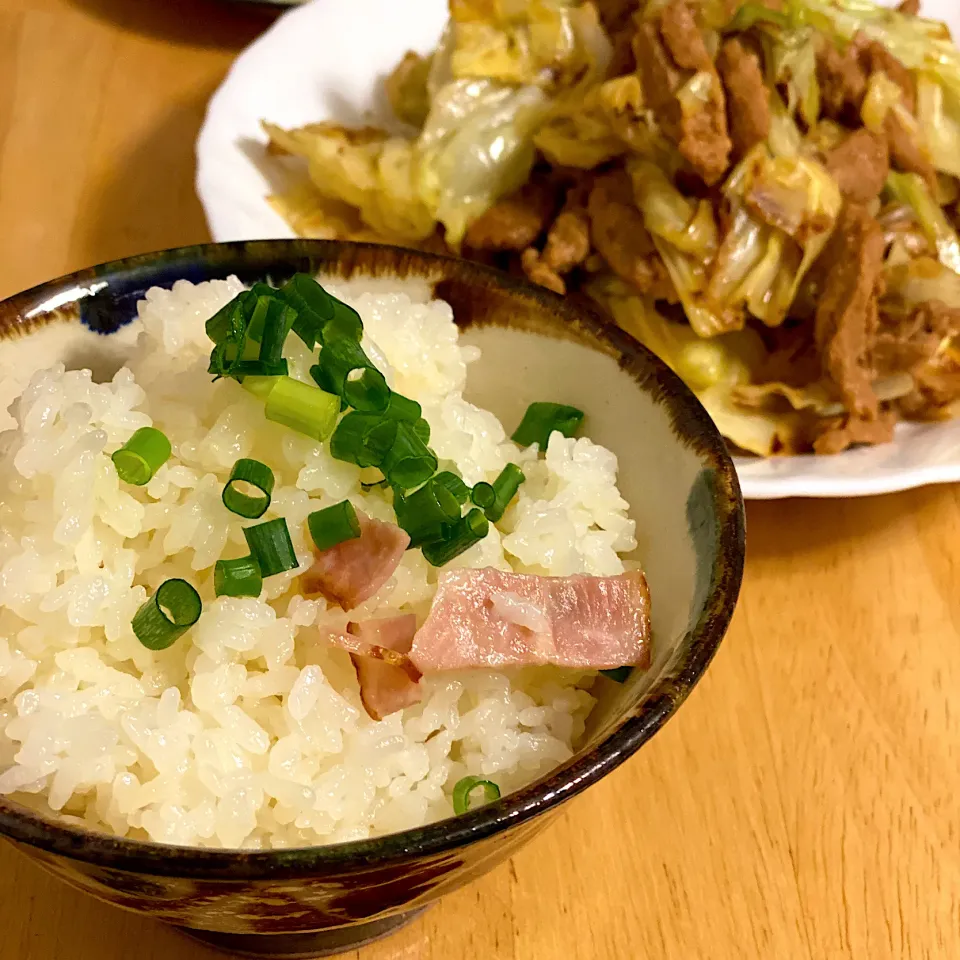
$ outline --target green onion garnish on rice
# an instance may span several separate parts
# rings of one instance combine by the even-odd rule
[[[349,540],[359,538],[361,534],[360,524],[354,507],[347,499],[332,506],[311,513],[307,518],[308,528],[312,539],[318,550],[323,551]]]
[[[311,351],[321,338],[323,326],[334,317],[333,299],[312,277],[303,273],[296,274],[280,288],[279,294],[297,313],[292,329]]]
[[[495,494],[494,502],[484,508],[487,517],[492,523],[500,520],[525,478],[522,469],[516,464],[508,463],[494,481],[492,486]]]
[[[231,512],[247,519],[256,519],[262,516],[269,507],[275,480],[272,470],[260,461],[253,459],[241,458],[235,462],[230,478],[222,490],[222,500],[226,508]],[[243,486],[252,487],[259,491],[259,495],[251,495],[243,490]]]
[[[252,555],[228,560],[218,560],[215,565],[214,575],[215,596],[246,597],[258,597],[262,590],[263,579],[259,564]]]
[[[273,297],[259,297],[250,323],[251,329],[259,321],[262,325],[262,335],[260,343],[259,359],[266,367],[281,362],[283,347],[292,325],[296,318],[297,313],[282,301]]]
[[[131,484],[141,486],[146,484],[171,455],[171,443],[163,432],[153,427],[142,427],[137,430],[123,446],[113,453],[111,458],[121,480]]]
[[[279,377],[265,399],[265,415],[267,419],[284,425],[315,440],[324,440],[333,432],[340,409],[339,398],[318,388],[289,377]]]
[[[470,494],[471,501],[477,506],[485,510],[494,505],[496,498],[496,492],[493,485],[482,481],[474,485]]]
[[[572,437],[582,424],[584,412],[572,406],[548,402],[534,402],[529,406],[511,439],[522,447],[528,447],[534,443],[538,444],[541,451],[545,450],[550,436],[556,430],[566,437]]]
[[[363,467],[379,467],[397,440],[399,422],[387,419],[379,415],[353,411],[346,414],[340,421],[331,437],[330,452],[333,457]]]
[[[629,666],[622,666],[617,668],[607,669],[603,669],[599,671],[600,674],[618,683],[624,683],[633,669]]]
[[[181,579],[169,579],[160,585],[155,594],[142,605],[132,619],[132,630],[142,645],[151,650],[157,651],[166,649],[198,621],[202,610],[202,604],[198,593],[190,584]]]
[[[413,428],[414,432],[424,444],[428,444],[430,439],[431,433],[430,425],[427,420],[422,417],[413,422]]]
[[[398,524],[407,532],[411,539],[411,546],[415,547],[427,542],[439,539],[445,539],[445,531],[460,519],[461,505],[450,491],[434,477],[407,497],[395,495],[394,504]]]
[[[285,518],[278,518],[260,524],[243,528],[243,532],[251,554],[259,565],[261,573],[264,578],[282,573],[298,566],[298,561],[294,550]]]
[[[339,337],[324,343],[320,351],[318,363],[311,367],[310,374],[320,388],[343,397],[347,377],[354,371],[359,371],[374,367],[358,342],[347,337]],[[386,406],[387,394],[383,398],[383,410]]]
[[[342,397],[347,404],[359,411],[382,413],[387,408],[391,392],[382,373],[371,366],[351,370],[344,382]]]
[[[426,445],[416,431],[415,425],[407,421],[396,421],[397,428],[396,439],[383,459],[381,469],[391,484],[403,490],[410,489],[426,481],[436,472],[438,463],[436,456]]]
[[[421,549],[423,555],[434,567],[441,567],[455,558],[485,537],[489,530],[489,524],[481,509],[472,509],[460,520],[449,528],[444,539],[432,541],[424,544]]]
[[[391,393],[384,415],[388,418],[396,420],[416,421],[422,418],[422,409],[419,403],[396,393]]]
[[[470,493],[470,489],[459,476],[452,472],[448,471],[444,471],[436,474],[432,479],[434,483],[444,486],[454,497],[458,504],[464,504],[469,499]]]
[[[499,787],[492,781],[476,776],[469,776],[462,779],[455,784],[452,797],[454,812],[459,815],[465,813],[472,808],[472,799],[475,791],[482,791],[482,798],[481,805],[495,801],[501,796]]]
[[[285,358],[274,362],[267,362],[256,358],[242,360],[233,365],[229,375],[239,380],[249,376],[264,378],[286,377],[288,373],[288,365]]]

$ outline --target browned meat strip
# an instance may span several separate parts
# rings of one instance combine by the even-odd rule
[[[876,418],[866,418],[847,416],[826,419],[818,422],[813,441],[814,452],[818,454],[833,454],[841,452],[852,445],[863,444],[875,445],[892,441],[896,417],[890,412],[881,412]]]
[[[767,138],[770,128],[770,95],[764,81],[759,58],[734,37],[724,43],[718,56],[717,67],[726,91],[729,129],[735,155],[740,158],[754,146]]]
[[[884,73],[901,88],[905,105],[913,113],[916,105],[916,86],[913,76],[909,70],[901,61],[888,51],[884,45],[876,41],[870,41],[862,50],[861,59],[868,75],[878,71]]]
[[[861,62],[861,46],[854,39],[842,54],[825,35],[817,52],[817,75],[821,91],[821,107],[824,114],[832,119],[854,126],[860,126],[859,112],[866,90],[867,74]]]
[[[728,168],[731,143],[727,133],[726,105],[723,90],[689,5],[683,0],[673,0],[662,12],[659,21],[644,21],[638,27],[633,42],[638,74],[648,104],[654,112],[665,134],[676,143],[681,154],[708,185],[718,182]],[[713,78],[706,102],[697,110],[683,110],[676,94],[698,72],[709,72]]]
[[[883,188],[889,169],[889,161],[887,143],[885,139],[874,134],[865,128],[861,128],[847,137],[845,141],[828,153],[825,159],[827,168],[835,179],[842,194],[851,202],[864,204],[878,196]]]
[[[628,175],[621,171],[607,174],[597,179],[590,194],[588,205],[592,243],[614,273],[643,293],[659,299],[675,300],[676,296],[663,263],[644,224],[643,218],[635,204]]]
[[[897,10],[901,13],[913,16],[919,15],[920,9],[920,0],[902,0],[902,2],[898,5]]]
[[[562,211],[548,232],[546,244],[542,253],[532,246],[523,252],[521,261],[524,272],[529,279],[561,295],[567,291],[563,277],[586,259],[590,252],[590,221],[583,208]]]
[[[559,197],[556,185],[545,180],[535,178],[509,196],[502,199],[470,224],[466,232],[464,242],[467,247],[476,250],[522,250],[533,244],[547,227],[559,204]]]
[[[697,24],[693,11],[686,0],[672,0],[661,12],[661,21],[660,32],[670,54],[677,65],[691,71],[713,71],[713,65],[701,31]]]
[[[877,417],[878,403],[872,385],[872,373],[869,362],[878,322],[877,296],[880,291],[884,244],[882,228],[863,206],[847,203],[843,209],[834,234],[823,255],[827,271],[815,318],[814,336],[822,357],[824,373],[837,385],[849,414],[867,420]]]

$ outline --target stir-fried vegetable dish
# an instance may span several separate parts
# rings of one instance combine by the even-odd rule
[[[303,181],[269,200],[298,234],[310,237],[365,239],[453,252],[521,273],[557,293],[590,297],[685,378],[735,448],[759,455],[813,451],[824,454],[891,440],[898,419],[929,421],[950,417],[960,386],[960,56],[945,25],[920,17],[914,0],[893,11],[863,0],[615,0],[450,0],[450,21],[436,51],[426,59],[409,52],[387,80],[387,92],[400,125],[392,131],[319,123],[288,131],[265,122],[272,151],[305,159]]]

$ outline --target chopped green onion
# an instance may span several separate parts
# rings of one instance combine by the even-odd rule
[[[313,350],[317,342],[321,340],[323,326],[334,317],[333,299],[313,277],[303,273],[296,274],[280,288],[279,294],[297,313],[292,329],[304,342],[309,349]]]
[[[350,412],[343,417],[333,433],[330,444],[330,452],[333,457],[363,467],[375,467],[380,466],[388,452],[394,446],[398,432],[398,422],[385,419],[378,415],[356,412]]]
[[[244,291],[228,303],[205,322],[205,330],[209,339],[218,345],[234,339],[241,333],[245,335],[248,324],[243,313],[244,299],[248,293]]]
[[[288,373],[288,365],[285,358],[275,362],[268,363],[259,359],[245,359],[239,361],[232,366],[229,375],[238,378],[250,376],[265,378],[270,377],[276,378],[281,377],[286,377]]]
[[[417,434],[414,425],[407,421],[384,421],[397,423],[396,440],[384,458],[381,467],[388,480],[394,485],[404,490],[417,486],[432,476],[437,470],[437,458]]]
[[[232,300],[207,321],[205,327],[207,334],[215,345],[211,353],[208,371],[217,377],[238,375],[237,367],[242,361],[252,359],[248,354],[250,345],[262,335],[262,319],[258,317],[258,326],[252,323],[257,306],[261,299],[268,299],[277,292],[265,284],[256,282],[251,290],[244,291]],[[256,356],[256,351],[251,355]]]
[[[278,377],[256,376],[246,376],[242,382],[243,388],[261,400],[265,401],[269,394],[277,383]]]
[[[263,579],[259,564],[253,555],[234,559],[217,561],[214,570],[214,584],[216,596],[245,597],[259,597],[262,590]]]
[[[413,422],[413,429],[416,434],[424,444],[428,444],[430,439],[431,433],[430,425],[427,420],[423,418],[420,418]]]
[[[274,474],[268,466],[255,459],[242,458],[237,460],[233,467],[230,478],[222,491],[222,500],[227,509],[236,514],[247,519],[256,519],[263,515],[269,507],[274,486]],[[260,491],[260,496],[252,496],[239,490],[237,484],[248,484]]]
[[[494,488],[491,484],[480,481],[472,489],[470,494],[472,502],[477,506],[485,510],[494,505],[496,501],[496,492]]]
[[[459,476],[449,471],[444,471],[436,474],[432,479],[434,483],[444,486],[455,498],[459,504],[464,504],[470,496],[470,489]]]
[[[391,393],[384,415],[391,419],[398,420],[417,421],[422,417],[422,409],[419,403],[396,393]]]
[[[339,398],[303,382],[287,377],[279,377],[267,397],[265,404],[265,415],[267,419],[284,425],[316,440],[326,439],[333,432],[340,409]]]
[[[499,787],[492,781],[476,776],[469,776],[462,779],[455,784],[452,797],[454,812],[458,815],[465,813],[471,808],[471,796],[475,790],[481,789],[483,793],[482,803],[486,804],[499,799],[501,795]]]
[[[324,326],[322,331],[323,343],[328,344],[338,339],[345,338],[358,342],[362,339],[363,325],[360,317],[356,310],[332,296],[333,316]]]
[[[443,566],[481,540],[488,534],[489,524],[481,509],[472,509],[459,521],[450,527],[446,538],[424,544],[421,549],[424,557],[435,567]]]
[[[257,281],[251,288],[240,295],[240,300],[244,314],[249,321],[246,332],[248,340],[258,343],[262,342],[264,327],[265,313],[262,308],[258,313],[258,306],[261,300],[273,300],[278,303],[284,303],[278,291],[267,284]]]
[[[258,563],[264,578],[284,572],[298,566],[298,561],[290,537],[285,519],[278,518],[257,525],[243,528],[243,532],[252,556]]]
[[[268,366],[279,363],[282,359],[282,350],[291,327],[297,316],[296,312],[282,301],[274,298],[262,297],[258,299],[250,327],[252,328],[262,316],[262,337],[258,359]],[[253,336],[248,330],[248,336]]]
[[[435,476],[408,497],[395,496],[394,505],[398,523],[411,537],[411,546],[416,547],[426,542],[443,538],[446,529],[460,519],[460,505],[454,496],[443,484],[437,483]]]
[[[123,446],[113,453],[111,458],[121,480],[131,484],[141,486],[146,484],[171,455],[171,445],[164,433],[153,427],[142,427],[137,430]]]
[[[492,523],[500,520],[525,478],[522,469],[516,464],[508,463],[494,481],[493,486],[495,493],[495,499],[493,503],[485,508],[485,514]]]
[[[319,354],[319,362],[310,369],[310,374],[318,385],[328,392],[343,396],[346,379],[351,372],[368,368],[375,369],[358,342],[346,337],[341,337],[325,343]],[[386,397],[384,397],[384,409],[386,406]]]
[[[390,390],[382,373],[371,366],[363,368],[356,368],[348,373],[343,386],[343,398],[346,403],[357,410],[382,413],[386,410],[390,396]]]
[[[202,610],[202,604],[198,593],[190,584],[181,579],[169,579],[160,585],[155,594],[140,607],[132,619],[133,632],[142,645],[151,650],[158,651],[166,649],[198,621]]]
[[[564,437],[571,437],[581,425],[584,417],[583,411],[571,406],[547,402],[536,402],[530,404],[512,438],[518,444],[524,448],[537,442],[541,451],[545,450],[550,436],[555,431],[559,431]]]
[[[623,683],[628,678],[633,668],[629,666],[622,666],[617,668],[600,670],[599,673],[618,683]]]
[[[355,509],[348,499],[329,507],[313,512],[307,518],[308,526],[312,539],[318,550],[322,551],[332,548],[340,543],[361,537],[361,529]]]

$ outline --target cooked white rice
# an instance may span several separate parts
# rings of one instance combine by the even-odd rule
[[[230,379],[211,384],[204,321],[243,288],[234,279],[151,289],[139,307],[140,339],[129,363],[108,383],[93,383],[90,371],[65,371],[62,364],[37,373],[11,409],[18,425],[0,437],[0,794],[122,836],[189,845],[257,848],[313,845],[362,838],[420,825],[452,814],[451,788],[464,775],[483,774],[510,792],[570,758],[592,704],[592,675],[544,668],[425,677],[423,702],[376,723],[363,711],[350,659],[321,640],[320,626],[343,628],[348,615],[297,593],[297,577],[312,561],[304,520],[309,512],[346,498],[373,517],[394,519],[385,495],[361,489],[362,472],[301,435],[265,421],[261,403]],[[552,438],[545,456],[516,448],[495,416],[462,400],[465,377],[479,350],[460,345],[449,305],[354,282],[329,287],[358,310],[365,324],[364,346],[395,389],[421,402],[442,467],[455,466],[468,483],[493,479],[507,461],[522,463],[528,480],[497,530],[453,563],[558,575],[580,572],[608,575],[624,570],[618,553],[634,549],[634,528],[616,486],[616,457],[587,439]],[[268,518],[286,517],[301,568],[266,580],[260,599],[214,598],[214,561],[246,553],[241,520],[223,507],[219,494],[238,457],[254,457],[272,466],[278,480]],[[149,594],[169,577],[183,577],[198,588],[205,606],[198,624],[167,651],[151,653],[134,638],[130,620]],[[349,618],[428,612],[437,574],[417,550],[410,550],[388,584]],[[174,454],[143,489],[120,483],[109,455],[140,427],[153,424],[169,436]],[[311,358],[297,337],[289,337],[286,350],[292,374],[306,380]]]

